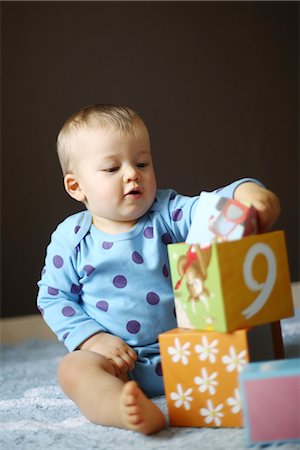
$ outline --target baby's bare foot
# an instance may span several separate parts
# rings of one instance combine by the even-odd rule
[[[125,428],[145,434],[151,434],[157,432],[165,426],[166,422],[164,415],[156,405],[152,401],[148,399],[140,389],[135,381],[129,381],[124,386],[120,400],[120,409]]]

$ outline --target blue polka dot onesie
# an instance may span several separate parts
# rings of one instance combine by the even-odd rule
[[[155,201],[150,209],[129,232],[113,235],[102,232],[93,225],[90,213],[85,211],[70,216],[60,224],[54,232],[47,250],[45,266],[39,283],[38,306],[46,322],[71,352],[88,338],[98,332],[106,332],[121,338],[138,353],[138,359],[133,370],[129,372],[129,377],[137,381],[142,389],[150,396],[161,394],[164,392],[157,335],[177,326],[174,308],[173,294],[170,277],[167,250],[168,243],[185,241],[199,197],[190,197],[179,195],[174,190],[158,190]],[[241,183],[253,179],[243,179],[220,190],[220,194],[227,197],[233,197],[234,190]]]

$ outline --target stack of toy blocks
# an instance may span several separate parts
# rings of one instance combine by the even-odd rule
[[[272,360],[283,357],[283,350],[279,319],[294,315],[284,233],[280,231],[257,235],[256,230],[255,210],[251,206],[203,192],[200,199],[186,243],[169,244],[168,249],[178,327],[160,335],[159,339],[166,396],[171,426],[235,427],[244,425],[239,382],[239,375],[247,363],[254,361]]]

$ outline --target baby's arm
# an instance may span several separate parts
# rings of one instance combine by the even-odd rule
[[[60,224],[51,236],[51,241],[47,247],[45,264],[40,281],[38,282],[39,290],[37,298],[37,305],[45,321],[61,342],[63,342],[70,352],[74,351],[85,341],[90,337],[102,332],[107,332],[105,328],[100,322],[89,315],[84,309],[81,300],[82,291],[83,287],[80,281],[85,277],[90,276],[94,268],[88,265],[82,268],[80,262],[80,247],[76,238],[82,224],[81,216],[78,214],[70,217]]]
[[[135,361],[137,360],[137,355],[135,351],[129,346],[120,338],[105,332],[101,332],[92,336],[84,341],[77,349],[86,350],[101,354],[107,358],[113,365],[117,376],[122,373],[126,373],[134,368]]]
[[[121,339],[106,332],[106,330],[101,324],[86,313],[81,304],[81,293],[82,287],[80,283],[81,279],[77,271],[77,247],[71,246],[68,238],[74,228],[74,223],[61,233],[61,224],[52,235],[51,242],[47,249],[45,269],[39,282],[39,290],[37,302],[44,319],[50,327],[64,343],[70,351],[78,349],[88,350],[102,355],[110,360],[115,370],[116,375],[127,372],[133,368],[137,357],[136,352]]]
[[[234,194],[234,198],[240,201],[247,201],[251,203],[257,211],[258,219],[258,228],[260,232],[264,232],[268,231],[277,220],[279,216],[281,208],[280,207],[280,203],[278,197],[272,192],[256,183],[252,182],[246,182],[239,185],[236,189]]]

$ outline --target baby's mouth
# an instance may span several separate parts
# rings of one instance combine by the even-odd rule
[[[141,195],[141,190],[140,190],[136,188],[134,189],[133,189],[124,195],[127,197],[137,197]]]
[[[141,194],[141,189],[140,191],[139,186],[136,186],[134,187],[124,195],[134,195]]]

